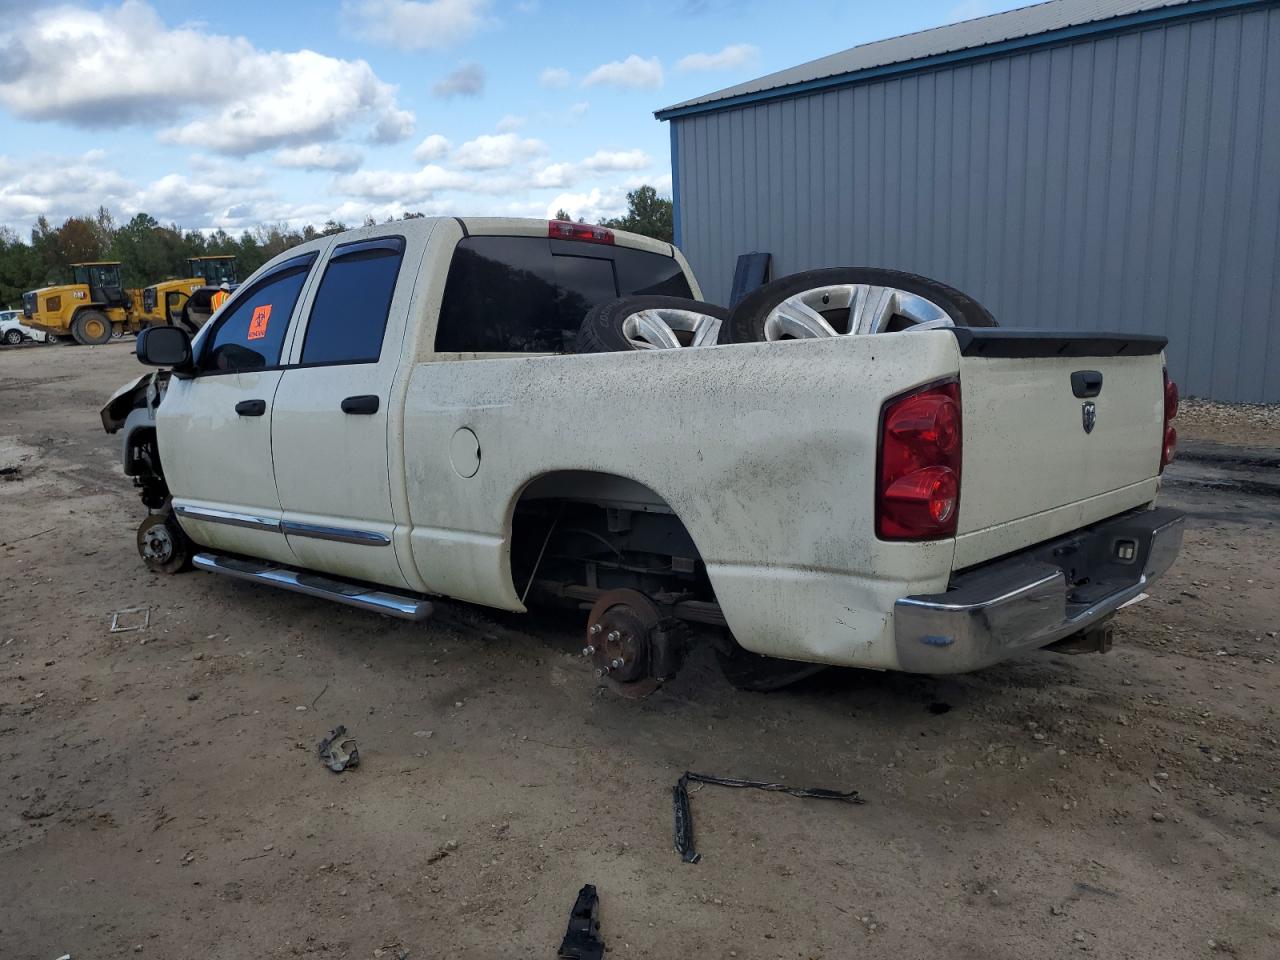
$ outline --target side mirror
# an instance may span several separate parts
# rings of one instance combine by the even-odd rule
[[[135,351],[138,360],[143,364],[173,368],[177,371],[189,370],[192,366],[191,345],[190,337],[185,330],[174,326],[153,326],[143,329],[137,336]]]

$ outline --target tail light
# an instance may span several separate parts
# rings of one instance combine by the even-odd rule
[[[1164,408],[1162,442],[1160,468],[1161,474],[1173,460],[1176,453],[1177,433],[1171,422],[1176,418],[1179,405],[1179,392],[1176,383],[1170,380],[1166,367],[1163,372],[1164,392]]]
[[[553,220],[548,222],[548,238],[613,245],[615,241],[613,232],[607,228],[596,225],[576,223],[565,221]]]
[[[928,540],[955,536],[960,492],[962,429],[959,383],[954,381],[925,387],[916,392],[887,402],[882,411],[876,494],[876,533],[881,540]]]

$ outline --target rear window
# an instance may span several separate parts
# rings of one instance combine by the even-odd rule
[[[503,237],[486,236],[464,238],[456,248],[445,287],[435,347],[438,352],[569,352],[583,318],[590,307],[626,294],[658,294],[687,297],[692,293],[683,272],[672,257],[633,249],[537,237]]]

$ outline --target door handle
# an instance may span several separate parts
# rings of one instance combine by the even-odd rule
[[[1099,395],[1102,387],[1103,377],[1102,372],[1090,370],[1084,370],[1071,373],[1071,382],[1074,395],[1078,398],[1091,398]]]
[[[256,417],[263,416],[266,411],[266,400],[258,399],[239,401],[235,406],[235,411],[239,416],[250,417]]]
[[[344,413],[359,415],[372,415],[378,412],[380,404],[378,395],[358,395],[345,398],[341,402],[341,408]]]

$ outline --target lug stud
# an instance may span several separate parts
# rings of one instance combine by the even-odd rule
[[[621,638],[621,633],[616,630],[612,630],[607,636],[607,640],[614,643],[618,642]]]
[[[598,623],[590,625],[589,631],[590,635],[594,636],[600,634],[603,629],[602,625]]]
[[[588,645],[583,648],[581,652],[583,657],[588,657],[595,653],[595,647],[592,645]]]
[[[611,666],[616,669],[621,669],[625,664],[625,660],[621,658],[616,658],[611,662]]]

